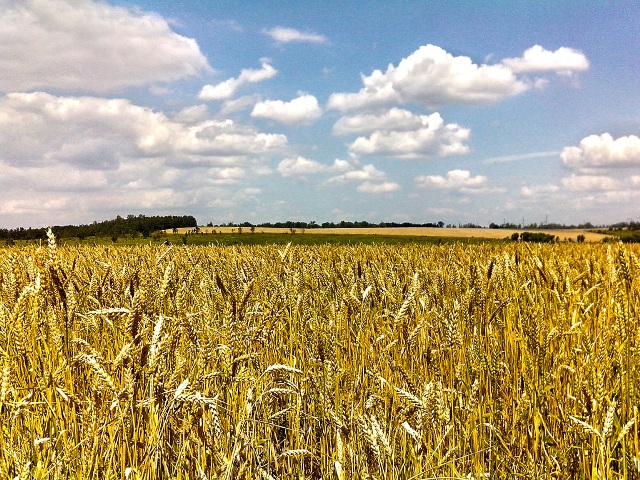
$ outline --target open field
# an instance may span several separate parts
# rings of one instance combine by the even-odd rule
[[[509,238],[514,233],[521,233],[526,230],[504,229],[470,228],[438,228],[416,227],[408,227],[404,228],[323,228],[305,229],[303,234],[365,235],[392,236],[398,235],[409,236],[425,236],[449,238],[476,238],[499,239]],[[549,234],[559,237],[562,241],[569,239],[576,241],[578,235],[584,235],[587,242],[600,242],[609,236],[580,229],[562,229],[560,230],[536,230],[534,231]],[[237,233],[239,227],[201,227],[200,231],[206,235],[214,230],[218,233]],[[284,228],[270,228],[256,227],[255,233],[269,233],[290,234],[290,229]],[[177,230],[182,235],[191,229],[182,228]],[[242,227],[243,234],[250,233],[249,227]],[[302,234],[302,230],[296,228],[296,234]],[[170,229],[165,233],[170,234]]]
[[[640,247],[633,245],[572,244],[536,245],[517,243],[473,245],[239,246],[59,246],[51,238],[50,245],[0,248],[0,478],[73,479],[365,479],[489,478],[630,479],[640,476]]]

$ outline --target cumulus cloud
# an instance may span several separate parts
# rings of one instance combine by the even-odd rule
[[[363,168],[349,170],[339,175],[333,177],[328,180],[329,183],[334,183],[339,184],[351,181],[380,181],[386,179],[386,173],[377,169],[374,165],[369,164],[362,167]]]
[[[64,91],[104,92],[156,82],[168,82],[210,71],[210,66],[194,40],[176,34],[161,16],[89,0],[28,0],[24,2],[1,2],[0,10],[0,91],[9,92],[51,88]]]
[[[328,108],[342,111],[367,110],[398,104],[420,104],[432,107],[453,104],[474,105],[495,103],[520,94],[532,88],[539,88],[548,83],[546,79],[525,80],[517,74],[553,72],[564,75],[585,70],[590,66],[584,54],[574,49],[562,47],[553,52],[536,45],[524,52],[523,57],[508,59],[496,64],[476,64],[468,56],[454,56],[437,46],[429,44],[421,47],[406,58],[402,59],[397,66],[390,64],[385,71],[375,70],[368,76],[362,75],[363,88],[358,93],[333,93],[328,100]]]
[[[3,153],[0,160],[6,164],[23,166],[32,165],[72,164],[85,169],[114,169],[126,159],[164,157],[168,163],[183,164],[233,164],[244,158],[263,155],[281,151],[288,143],[285,135],[259,132],[229,120],[206,120],[193,123],[183,123],[147,108],[135,105],[124,99],[107,99],[91,97],[60,97],[41,93],[13,93],[0,97],[0,149]],[[204,112],[190,112],[196,116]]]
[[[569,167],[582,169],[587,168],[625,167],[636,166],[640,166],[640,137],[633,135],[620,137],[615,140],[608,132],[601,135],[591,135],[582,139],[578,146],[565,147],[561,152],[560,157],[563,163]]]
[[[209,111],[207,105],[202,104],[184,108],[173,116],[172,119],[180,123],[190,124],[197,123],[204,120],[209,117]]]
[[[281,27],[280,26],[263,31],[263,33],[269,36],[275,41],[279,43],[285,43],[298,42],[318,44],[325,43],[328,41],[327,37],[311,32],[305,32],[291,28]]]
[[[447,190],[457,190],[463,193],[481,193],[486,190],[487,178],[483,175],[472,176],[470,172],[466,170],[454,170],[447,172],[446,176],[439,175],[433,176],[419,176],[415,178],[415,183],[418,188],[431,188]]]
[[[294,158],[288,158],[283,160],[278,164],[277,169],[281,176],[286,177],[291,177],[295,176],[300,177],[322,173],[329,171],[331,167],[316,161],[307,159],[301,156]]]
[[[430,119],[426,116],[417,115],[407,110],[394,107],[382,113],[365,113],[341,117],[333,126],[333,133],[336,135],[346,135],[367,132],[372,132],[376,130],[383,130],[406,131],[417,130],[423,127]]]
[[[378,194],[394,192],[400,190],[400,186],[398,183],[392,182],[372,183],[367,181],[357,187],[356,191],[360,193]]]
[[[28,216],[30,224],[36,226],[85,222],[96,219],[113,217],[118,214],[150,209],[151,211],[178,214],[192,210],[194,205],[204,204],[214,198],[228,198],[224,185],[241,181],[240,173],[225,169],[205,168],[181,169],[169,166],[161,158],[145,158],[120,164],[115,170],[83,170],[74,165],[56,165],[16,167],[2,165],[3,174],[0,183],[0,213],[5,224],[24,225],[24,216]]]
[[[198,97],[203,100],[224,100],[232,98],[238,89],[243,85],[249,83],[255,83],[270,79],[277,75],[277,70],[268,63],[263,61],[260,69],[243,69],[237,78],[230,78],[224,81],[214,85],[205,85],[201,90]]]
[[[250,127],[232,121],[207,118],[206,109],[197,108],[180,112],[170,118],[149,108],[138,106],[125,99],[108,99],[92,97],[60,97],[44,93],[13,93],[0,97],[0,206],[5,224],[22,224],[26,215],[30,222],[56,223],[79,222],[130,212],[144,211],[181,213],[230,197],[224,188],[266,173],[268,159],[286,150],[287,139],[284,135],[259,132]]]
[[[614,190],[620,187],[621,183],[615,179],[604,175],[573,175],[564,178],[560,181],[564,187],[571,191],[597,191]]]
[[[433,45],[427,45],[421,47],[399,63],[397,67],[390,64],[386,71],[376,70],[369,76],[361,76],[364,86],[358,93],[334,93],[329,99],[328,104],[329,108],[344,111],[380,107],[394,103],[398,104],[415,103],[424,104],[431,107],[453,103],[470,104],[482,104],[493,103],[526,91],[529,87],[526,83],[516,78],[512,70],[503,65],[476,65],[469,57],[461,56],[455,57],[441,48]]]
[[[346,183],[356,183],[360,184],[356,188],[356,192],[374,194],[392,192],[401,189],[400,185],[394,182],[387,181],[387,177],[386,173],[378,169],[373,164],[368,164],[361,166],[359,164],[337,159],[336,159],[331,170],[340,173],[328,179],[326,184],[331,185],[342,185]]]
[[[316,97],[312,95],[302,95],[297,98],[287,102],[279,100],[266,100],[257,103],[251,113],[252,117],[269,119],[285,124],[308,123],[319,118],[322,114],[322,111],[318,104]]]
[[[443,157],[468,153],[469,147],[464,143],[469,139],[470,131],[456,124],[445,124],[440,114],[436,112],[428,116],[422,115],[418,117],[421,126],[412,130],[376,130],[368,137],[358,137],[349,147],[349,153],[356,155],[370,155],[377,154],[390,156],[403,159],[417,159],[431,157]]]
[[[376,194],[396,191],[400,189],[400,185],[386,180],[386,173],[377,169],[374,165],[369,164],[361,167],[345,160],[336,159],[331,166],[300,156],[283,159],[277,166],[278,173],[283,177],[295,177],[299,179],[306,180],[308,176],[333,173],[339,173],[326,181],[324,185],[342,185],[346,183],[359,183],[355,190],[360,193]]]
[[[505,59],[501,62],[515,73],[529,73],[552,72],[562,75],[570,75],[575,72],[586,71],[589,67],[589,62],[585,55],[578,50],[565,47],[561,47],[554,51],[549,51],[538,45],[535,45],[525,51],[522,57],[516,58]]]

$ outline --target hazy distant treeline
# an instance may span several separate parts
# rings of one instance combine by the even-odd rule
[[[248,222],[237,224],[229,223],[228,226],[252,227],[277,228],[314,229],[312,228],[361,228],[418,227],[442,228],[445,224],[441,221],[434,223],[412,223],[406,222],[402,223],[390,222],[372,223],[365,221],[348,221],[315,223],[315,221],[306,222],[302,221],[288,221],[284,222],[266,222],[255,225]]]

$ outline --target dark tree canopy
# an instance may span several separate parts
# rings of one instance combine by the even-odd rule
[[[92,236],[116,237],[121,236],[142,234],[145,238],[155,231],[183,227],[194,228],[198,225],[194,216],[155,216],[147,217],[143,215],[129,215],[125,218],[118,216],[114,219],[101,222],[94,222],[89,225],[79,225],[53,226],[52,230],[57,238],[64,238],[77,237],[81,239]],[[28,240],[41,239],[46,236],[46,228],[26,228],[21,227],[16,229],[0,229],[0,239]]]

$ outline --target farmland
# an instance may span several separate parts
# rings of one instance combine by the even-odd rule
[[[640,473],[640,327],[640,248],[628,245],[578,244],[539,245],[522,243],[417,245],[95,246],[62,246],[51,236],[48,245],[0,248],[0,475],[4,478],[208,478],[341,479],[512,478],[636,478]]]
[[[522,230],[510,229],[466,228],[405,227],[399,228],[384,227],[374,228],[316,228],[302,230],[298,229],[293,231],[285,228],[255,227],[255,233],[289,235],[293,234],[324,235],[344,235],[384,237],[397,236],[430,237],[465,239],[483,239],[500,240],[511,237],[512,233],[522,233]],[[537,231],[555,236],[562,240],[576,241],[579,235],[584,235],[586,242],[600,242],[609,236],[605,234],[593,232],[585,229],[541,229]],[[222,226],[224,227],[201,227],[200,232],[205,235],[214,232],[225,234],[237,234],[238,227]],[[185,228],[179,228],[178,233],[183,234],[191,229]],[[245,233],[250,233],[250,229],[245,227],[241,231]],[[165,232],[170,233],[171,229]]]

